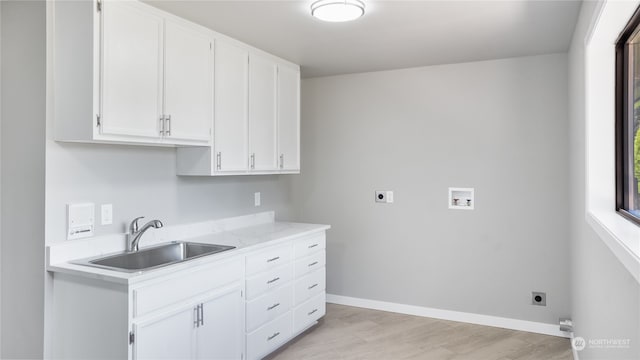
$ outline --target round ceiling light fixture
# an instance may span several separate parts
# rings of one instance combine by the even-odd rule
[[[363,1],[357,0],[319,0],[312,3],[311,8],[311,15],[323,21],[334,22],[342,22],[354,20],[364,15],[365,9],[365,5]]]

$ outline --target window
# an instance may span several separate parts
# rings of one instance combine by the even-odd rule
[[[621,34],[616,44],[616,203],[616,208],[620,214],[640,225],[640,10],[637,10]]]

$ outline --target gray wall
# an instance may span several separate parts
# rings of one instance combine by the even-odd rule
[[[574,34],[569,56],[570,124],[570,181],[571,185],[570,200],[571,207],[572,311],[575,328],[575,335],[588,339],[631,339],[631,347],[627,349],[594,349],[588,347],[579,354],[581,359],[640,359],[640,286],[585,221],[585,126],[584,39],[596,5],[596,2],[588,1],[583,3],[579,20]]]
[[[2,220],[1,237],[1,317],[2,350],[0,358],[38,358],[42,356],[43,340],[44,227],[45,155],[45,2],[28,1],[1,1],[1,65],[2,123],[0,144],[1,192],[0,216]]]
[[[302,175],[292,178],[292,189],[298,220],[332,224],[328,239],[327,291],[333,294],[557,324],[559,316],[569,315],[569,269],[567,151],[567,93],[566,54],[550,55],[310,79],[304,80],[302,86]],[[447,187],[476,187],[475,211],[448,210]],[[374,202],[374,190],[395,190],[395,204],[378,204]],[[530,306],[530,291],[546,291],[548,307]]]
[[[171,148],[87,144],[61,143],[52,140],[52,132],[48,132],[47,149],[47,190],[46,194],[47,244],[66,240],[66,204],[76,202],[92,202],[96,204],[96,234],[124,232],[126,226],[134,217],[145,216],[149,219],[160,219],[167,225],[172,225],[270,210],[275,210],[279,219],[286,219],[289,212],[289,193],[284,175],[264,176],[200,177],[176,177],[176,150]],[[113,203],[114,225],[100,226],[99,204]],[[262,206],[254,208],[254,194],[257,190],[261,192]]]

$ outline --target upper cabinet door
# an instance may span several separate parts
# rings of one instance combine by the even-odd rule
[[[107,134],[151,138],[159,138],[159,120],[162,109],[162,80],[163,63],[162,59],[163,19],[138,2],[124,2],[114,1],[104,3],[102,13],[103,36],[102,41],[102,59],[101,134]]]
[[[248,133],[247,127],[248,95],[248,54],[246,50],[221,41],[216,41],[214,45],[215,96],[214,107],[215,111],[214,124],[214,142],[215,156],[214,160],[216,172],[237,171],[248,171],[247,141]]]
[[[277,68],[276,64],[268,59],[251,53],[249,60],[249,127],[250,169],[256,171],[277,170],[276,125],[276,96]]]
[[[300,109],[299,105],[300,99],[300,75],[299,70],[283,66],[278,67],[278,142],[279,166],[281,170],[290,171],[300,171],[300,141],[299,137],[300,125]]]
[[[181,143],[179,141],[208,143],[210,138],[210,130],[213,123],[213,58],[212,39],[205,33],[198,30],[167,19],[165,27],[165,101],[164,114],[166,118],[165,138],[170,142]]]

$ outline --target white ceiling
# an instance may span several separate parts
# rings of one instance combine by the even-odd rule
[[[365,0],[367,8],[365,16],[355,21],[346,23],[328,23],[311,18],[309,8],[312,0],[258,1],[149,0],[148,3],[301,65],[303,77],[311,77],[493,59],[567,51],[580,8],[580,0],[532,1],[510,0],[496,1],[370,1]]]

